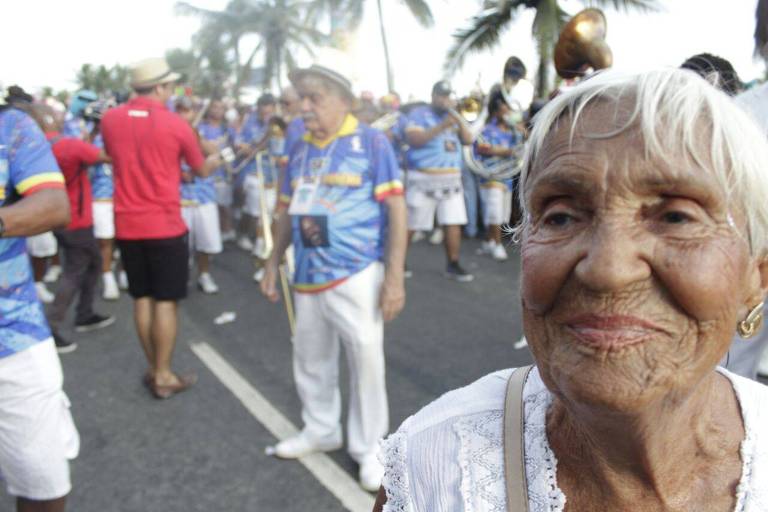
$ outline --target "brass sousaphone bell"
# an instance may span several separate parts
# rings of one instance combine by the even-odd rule
[[[611,67],[613,60],[612,52],[605,41],[607,27],[606,18],[601,10],[593,8],[588,8],[574,15],[563,28],[555,48],[554,57],[555,67],[559,76],[565,79],[570,79],[583,76],[588,68],[598,70]]]

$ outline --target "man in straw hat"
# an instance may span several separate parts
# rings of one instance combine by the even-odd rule
[[[163,58],[152,58],[135,63],[130,70],[130,80],[136,96],[125,104],[107,112],[102,118],[102,132],[107,152],[113,158],[114,180],[114,209],[116,237],[129,283],[129,292],[134,299],[134,316],[137,333],[149,365],[143,380],[157,398],[167,398],[186,389],[196,381],[195,374],[177,375],[170,369],[177,329],[177,301],[186,296],[189,258],[186,225],[182,219],[180,207],[181,159],[199,176],[206,176],[222,164],[219,155],[204,157],[193,129],[180,117],[166,108],[179,75],[171,70]]]
[[[392,147],[384,134],[361,123],[351,114],[354,98],[348,78],[324,66],[315,65],[292,71],[289,76],[302,99],[302,115],[308,132],[291,152],[279,201],[275,248],[267,263],[261,290],[272,302],[279,299],[276,283],[279,263],[292,238],[296,260],[294,280],[296,315],[293,361],[295,383],[302,403],[303,431],[296,437],[281,441],[274,449],[277,457],[297,458],[313,452],[335,450],[342,446],[340,394],[338,384],[338,362],[340,341],[347,352],[350,380],[350,408],[348,418],[348,452],[360,465],[359,475],[362,488],[375,491],[384,472],[376,457],[379,439],[388,431],[388,407],[384,375],[383,322],[395,318],[406,301],[403,280],[406,239],[406,212],[400,173]]]

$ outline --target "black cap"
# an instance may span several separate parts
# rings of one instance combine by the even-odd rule
[[[276,105],[277,101],[274,95],[270,93],[263,93],[258,99],[255,106],[259,107],[267,105]]]
[[[453,92],[450,83],[446,80],[442,80],[437,82],[433,85],[432,92],[433,95],[444,96],[448,96]]]

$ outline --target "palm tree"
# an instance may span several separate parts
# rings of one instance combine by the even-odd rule
[[[537,96],[546,97],[549,81],[549,68],[554,48],[561,29],[569,16],[560,6],[557,0],[484,0],[482,10],[471,18],[467,27],[457,30],[454,35],[454,44],[448,51],[445,66],[446,73],[450,76],[462,65],[465,58],[470,52],[490,49],[497,45],[503,32],[524,8],[530,8],[536,10],[532,28],[532,34],[535,40],[539,59],[537,74]],[[612,7],[618,10],[636,10],[645,12],[657,9],[656,0],[592,0],[589,4],[602,8]]]
[[[194,15],[203,18],[203,25],[194,38],[196,47],[202,49],[219,42],[231,51],[235,78],[235,96],[241,87],[250,81],[254,60],[259,54],[263,54],[264,62],[263,87],[268,88],[275,81],[280,89],[283,66],[291,67],[295,65],[294,51],[299,47],[312,54],[313,46],[325,42],[326,36],[319,31],[302,23],[306,2],[295,0],[231,0],[222,11],[209,10],[196,7],[186,2],[179,2],[176,6],[177,13],[184,15]],[[241,57],[241,43],[244,36],[252,34],[259,36],[260,41],[250,52],[243,64]]]
[[[366,0],[314,0],[308,11],[310,21],[316,21],[319,15],[328,14],[331,18],[331,27],[333,36],[334,29],[340,25],[352,30],[358,27],[363,17]],[[411,14],[423,28],[428,28],[434,25],[434,19],[431,10],[426,0],[399,0],[407,7]],[[380,31],[384,53],[388,88],[390,92],[394,92],[395,86],[383,16],[382,0],[376,0],[376,4]]]

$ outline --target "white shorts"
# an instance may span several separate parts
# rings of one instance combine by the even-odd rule
[[[406,187],[406,199],[408,214],[408,230],[413,231],[428,231],[433,229],[435,216],[437,213],[437,221],[439,226],[452,225],[463,225],[467,223],[467,216],[463,193],[451,193],[438,198],[428,194],[418,187]]]
[[[245,200],[243,210],[245,213],[253,217],[261,217],[261,198],[259,190],[259,179],[255,174],[251,174],[245,177],[244,184]],[[277,196],[276,191],[273,185],[272,188],[266,188],[264,190],[267,202],[267,209],[271,216],[275,209]]]
[[[93,226],[95,239],[111,240],[115,238],[114,215],[114,209],[112,200],[93,200]]]
[[[189,241],[191,250],[207,254],[217,254],[222,252],[222,245],[220,228],[218,207],[216,203],[213,202],[194,206],[182,206],[182,216],[189,230]]]
[[[62,388],[63,377],[60,362],[52,338],[16,354],[0,359],[0,470],[9,494],[34,500],[52,500],[66,495],[71,491],[69,460],[74,459],[79,451],[80,439],[69,410],[69,402]]]
[[[231,207],[233,203],[233,188],[231,183],[227,181],[218,179],[214,181],[214,185],[216,193],[216,202],[219,206],[226,207]]]
[[[505,185],[502,187],[496,185],[492,186],[481,186],[480,191],[480,196],[483,214],[483,221],[485,226],[500,226],[509,222],[511,211],[511,207],[512,195]]]
[[[29,254],[33,257],[40,258],[51,257],[55,255],[58,249],[57,242],[53,233],[49,231],[38,235],[27,237],[27,247]]]

